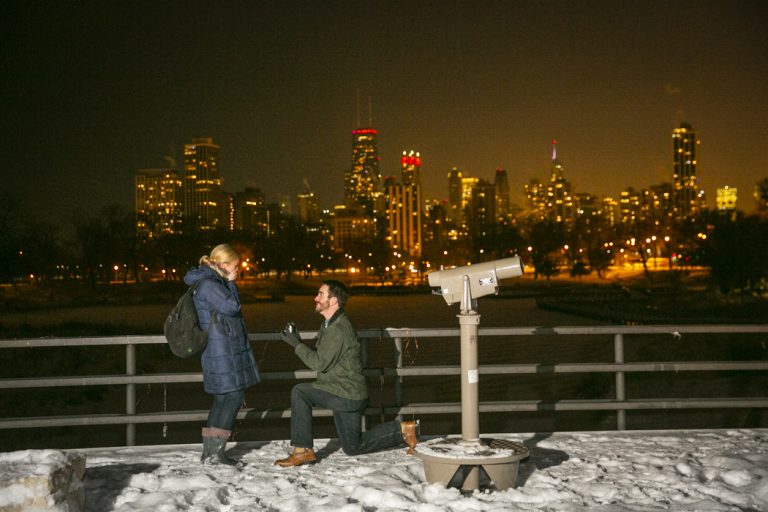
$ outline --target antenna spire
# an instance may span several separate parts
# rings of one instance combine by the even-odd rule
[[[368,107],[369,113],[368,126],[371,127],[373,126],[372,117],[372,103],[370,95],[368,98]]]
[[[356,120],[357,124],[355,125],[359,128],[361,126],[360,121],[360,91],[359,87],[356,87],[356,113],[357,115]]]

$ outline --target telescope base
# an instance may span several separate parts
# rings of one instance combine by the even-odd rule
[[[523,443],[501,439],[481,438],[476,441],[466,441],[459,437],[450,437],[431,440],[420,444],[415,449],[415,455],[423,461],[426,478],[429,483],[438,483],[450,487],[461,487],[461,491],[471,491],[485,487],[492,488],[500,491],[515,487],[519,468],[519,461],[529,456],[529,451]]]

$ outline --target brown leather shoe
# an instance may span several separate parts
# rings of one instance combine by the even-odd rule
[[[417,446],[420,427],[419,420],[413,421],[401,421],[401,431],[404,441],[408,446],[407,455],[413,455],[416,444]]]
[[[304,448],[294,447],[292,452],[289,457],[275,461],[274,464],[283,467],[292,467],[304,464],[318,462],[314,450],[311,448]]]

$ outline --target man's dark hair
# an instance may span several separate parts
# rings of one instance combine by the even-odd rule
[[[329,279],[331,280],[325,280],[321,283],[328,287],[328,293],[329,297],[336,297],[340,308],[343,309],[345,306],[349,296],[349,290],[344,284],[337,280]]]

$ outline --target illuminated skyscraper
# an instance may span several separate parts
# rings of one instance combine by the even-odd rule
[[[441,247],[447,235],[447,201],[441,201],[433,199],[426,201],[423,216],[422,233],[422,237],[425,244],[431,243],[436,247]]]
[[[377,130],[370,128],[353,129],[353,145],[352,164],[345,177],[345,203],[348,208],[362,208],[367,215],[372,216],[376,209],[375,201],[377,196],[380,195],[381,179],[377,141]]]
[[[459,173],[458,184],[458,204],[451,202],[451,212],[456,220],[453,224],[453,228],[450,232],[451,239],[459,239],[469,235],[469,220],[470,210],[472,203],[473,189],[479,183],[480,179],[476,177]],[[449,196],[450,199],[455,199],[455,196]],[[451,190],[452,194],[457,192]]]
[[[473,176],[466,175],[461,178],[461,202],[462,222],[466,225],[467,206],[471,204],[473,191],[474,187],[478,185],[481,179]]]
[[[494,184],[489,183],[482,179],[475,179],[469,191],[470,192],[469,201],[466,208],[467,216],[468,231],[470,235],[477,238],[481,238],[487,236],[487,229],[491,226],[496,223],[496,205],[495,188]]]
[[[267,204],[265,196],[259,189],[248,187],[244,191],[236,193],[234,197],[234,224],[235,230],[251,234],[265,234],[269,232],[269,221],[267,209]]]
[[[546,216],[547,201],[546,198],[546,189],[542,183],[536,178],[532,178],[523,188],[523,191],[526,198],[527,208],[531,215],[538,220],[543,220]]]
[[[150,169],[139,170],[135,177],[135,200],[137,237],[145,241],[166,235],[182,233],[182,206],[180,201],[182,188],[182,182],[176,170],[168,168]]]
[[[650,192],[652,200],[652,205],[651,209],[652,213],[652,218],[656,220],[672,216],[673,208],[673,186],[668,182],[650,186]]]
[[[632,187],[629,187],[621,192],[621,197],[619,201],[620,215],[620,222],[623,224],[633,224],[642,219],[642,194]]]
[[[307,189],[305,192],[301,193],[297,196],[298,212],[299,221],[305,225],[318,223],[320,219],[320,210],[318,198],[314,193]]]
[[[184,198],[185,232],[194,232],[218,229],[228,229],[228,205],[222,189],[218,165],[219,152],[220,146],[214,144],[212,138],[197,138],[190,144],[184,144]]]
[[[462,186],[463,174],[454,166],[449,172],[447,177],[448,181],[449,194],[448,195],[448,220],[454,227],[462,225]]]
[[[419,152],[414,152],[412,149],[410,152],[404,151],[401,159],[402,175],[402,185],[414,185],[421,186],[421,178],[422,172],[421,165],[422,161]]]
[[[496,207],[496,216],[499,221],[505,221],[509,215],[510,207],[509,185],[508,180],[507,171],[501,168],[496,170],[494,180]]]
[[[619,220],[618,216],[619,214],[619,202],[614,199],[610,197],[604,197],[602,201],[602,215],[605,220],[612,226],[618,224]]]
[[[385,192],[387,200],[387,238],[393,248],[416,257],[420,257],[422,248],[421,203],[421,187],[412,185],[392,184],[387,187]]]
[[[679,128],[674,129],[672,133],[673,147],[673,175],[674,197],[674,211],[678,217],[684,217],[694,215],[701,210],[703,198],[700,188],[697,172],[697,147],[700,143],[696,132],[689,123],[682,123]]]
[[[556,141],[552,140],[552,164],[550,182],[547,188],[547,208],[550,218],[557,222],[571,222],[574,218],[574,209],[573,192],[571,183],[564,178],[563,171],[564,167],[557,158],[556,147]]]
[[[342,205],[338,205],[334,209],[329,219],[331,226],[332,237],[331,242],[333,247],[338,251],[346,251],[350,246],[355,244],[357,241],[372,237],[376,230],[373,220],[366,216],[361,215],[357,209],[349,209]]]
[[[388,178],[385,190],[386,200],[386,236],[393,248],[416,257],[421,256],[422,246],[422,210],[421,187],[421,158],[418,152],[412,151],[408,152],[404,151],[401,160],[401,184],[397,184],[394,180]]]
[[[574,196],[576,207],[576,216],[580,218],[592,219],[598,217],[601,213],[601,204],[598,197],[593,194],[585,192],[574,194]]]
[[[726,186],[716,190],[716,206],[718,211],[723,212],[731,212],[736,209],[737,199],[738,199],[737,188]]]

